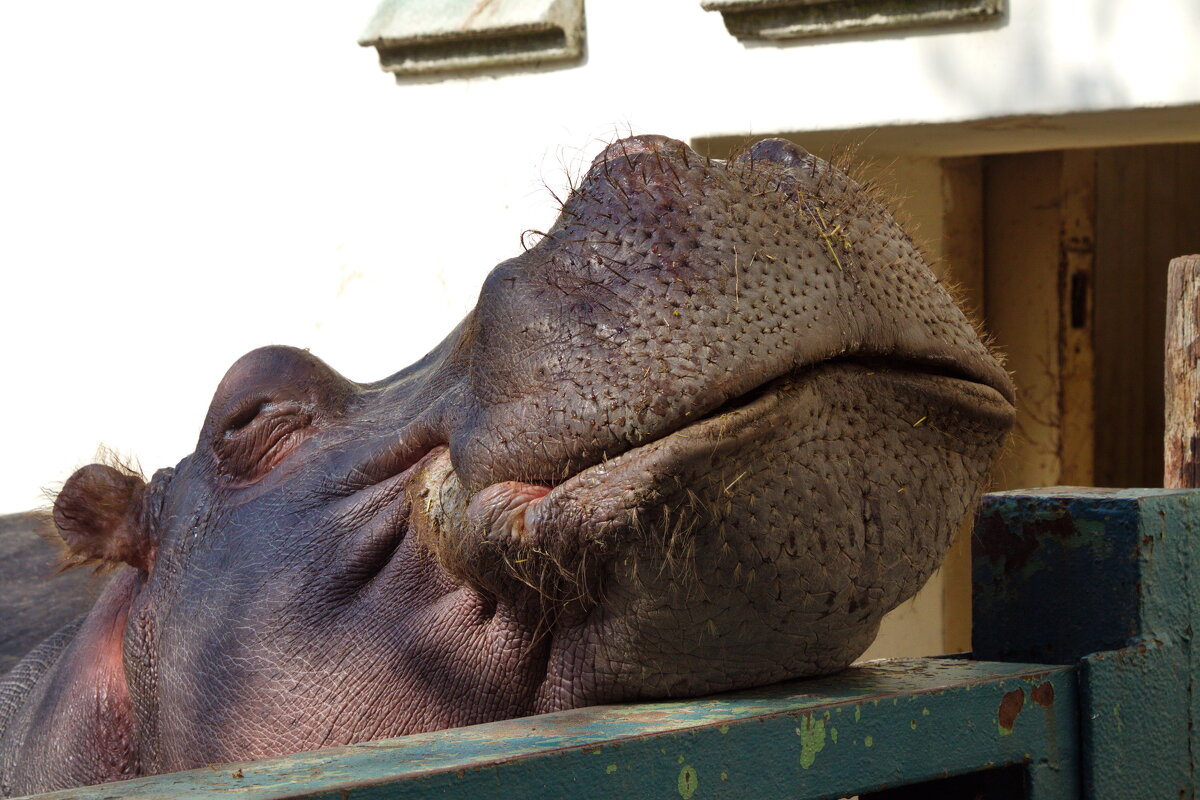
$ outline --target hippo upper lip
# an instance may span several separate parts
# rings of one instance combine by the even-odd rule
[[[1015,388],[1008,374],[995,362],[987,363],[977,366],[971,363],[945,357],[901,358],[864,355],[837,359],[859,364],[866,367],[878,369],[905,370],[932,376],[940,376],[988,387],[996,392],[1010,405],[1015,404]]]
[[[869,371],[885,371],[908,372],[934,378],[941,378],[973,385],[992,391],[1009,406],[1013,405],[1014,393],[1011,383],[1006,380],[997,382],[989,376],[979,375],[957,363],[946,360],[889,359],[867,356],[848,356],[835,358],[789,372],[766,381],[734,397],[710,411],[695,417],[689,416],[680,427],[631,449],[627,452],[667,439],[674,435],[697,427],[713,419],[725,416],[753,405],[755,401],[787,381],[791,381],[816,368],[840,364],[853,365]]]
[[[491,485],[474,496],[507,487],[500,502],[494,497],[488,500],[503,512],[492,515],[484,524],[487,538],[515,540],[537,534],[542,521],[541,509],[546,501],[560,500],[565,493],[585,495],[601,503],[622,483],[621,476],[632,470],[672,475],[679,458],[685,458],[699,447],[716,447],[752,434],[748,433],[783,402],[783,388],[814,369],[842,364],[872,373],[876,371],[908,374],[919,380],[935,382],[955,392],[955,384],[970,392],[981,412],[1011,417],[1014,407],[1002,389],[955,368],[938,364],[889,361],[866,358],[838,358],[789,373],[766,382],[702,415],[690,418],[681,426],[665,434],[580,470],[561,481],[532,486],[528,483],[509,481]]]
[[[694,418],[688,417],[685,427],[745,405],[779,382],[795,377],[816,367],[834,364],[852,364],[870,370],[906,371],[931,376],[938,376],[989,388],[997,393],[1011,406],[1015,401],[1015,390],[1004,372],[999,376],[986,374],[953,360],[932,358],[924,359],[901,358],[866,355],[854,355],[838,357],[796,369],[770,379],[732,398],[714,409]]]
[[[1011,407],[1014,402],[1014,389],[1006,373],[998,367],[991,371],[947,358],[930,357],[917,359],[868,354],[840,356],[797,368],[763,381],[708,409],[684,412],[677,425],[641,441],[634,441],[622,451],[608,453],[605,458],[557,478],[532,478],[516,479],[520,483],[555,488],[590,470],[624,454],[663,440],[708,420],[747,406],[779,383],[821,366],[839,363],[853,364],[869,370],[902,370],[925,375],[942,377],[990,388]],[[357,482],[363,488],[385,482],[408,470],[435,448],[446,444],[445,438],[429,435],[427,430],[425,435],[402,437],[358,466],[355,473],[365,479]],[[512,478],[502,478],[487,484],[493,486]]]
[[[770,378],[702,413],[686,412],[677,427],[637,444],[625,451],[634,450],[664,439],[711,419],[745,407],[780,383],[797,377],[818,367],[837,364],[848,364],[871,370],[905,371],[932,377],[940,377],[991,389],[1011,408],[1015,403],[1015,389],[1007,374],[998,365],[992,372],[984,368],[976,369],[970,364],[948,358],[929,357],[921,358],[905,358],[866,354],[840,356],[800,367]],[[553,486],[564,483],[568,478],[562,481],[546,482]]]

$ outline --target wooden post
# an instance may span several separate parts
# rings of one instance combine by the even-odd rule
[[[1200,254],[1172,259],[1169,268],[1167,298],[1167,321],[1165,343],[1165,385],[1164,488],[1200,488]]]

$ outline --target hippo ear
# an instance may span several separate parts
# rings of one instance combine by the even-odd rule
[[[101,464],[92,464],[78,470],[67,480],[55,501],[53,515],[60,535],[67,545],[73,562],[78,564],[98,562],[114,565],[124,563],[142,569],[148,569],[152,559],[153,549],[143,521],[142,511],[146,485],[141,477],[128,471]]]

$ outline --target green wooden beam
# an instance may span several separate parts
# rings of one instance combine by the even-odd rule
[[[1200,587],[1189,574],[1200,553],[1200,490],[1102,489],[1061,487],[991,494],[984,498],[974,541],[974,653],[977,658],[1079,664],[1083,795],[1092,800],[1125,800],[1132,797],[1191,798],[1196,794],[1193,754],[1200,752],[1200,705],[1191,684],[1200,667],[1191,639],[1200,619]]]
[[[595,707],[237,764],[231,764],[46,795],[40,798],[175,798],[191,800],[233,796],[250,800],[311,797],[335,799],[458,797],[474,800],[529,798],[609,799],[614,797],[679,799],[788,797],[797,800],[835,798],[1010,764],[1024,766],[1032,799],[1077,797],[1076,676],[1070,668],[972,662],[950,658],[867,663],[830,678],[789,683],[696,700]]]

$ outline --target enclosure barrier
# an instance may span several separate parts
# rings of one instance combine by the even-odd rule
[[[1191,798],[1194,794],[1192,755],[1197,746],[1192,678],[1196,671],[1190,640],[1200,589],[1189,581],[1190,560],[1196,551],[1200,492],[1188,490],[1110,490],[1059,488],[993,494],[985,497],[975,532],[975,650],[971,658],[931,658],[864,663],[835,676],[686,701],[595,707],[41,795],[45,798],[400,798],[558,798],[811,799],[860,795],[864,800],[1036,798]]]

